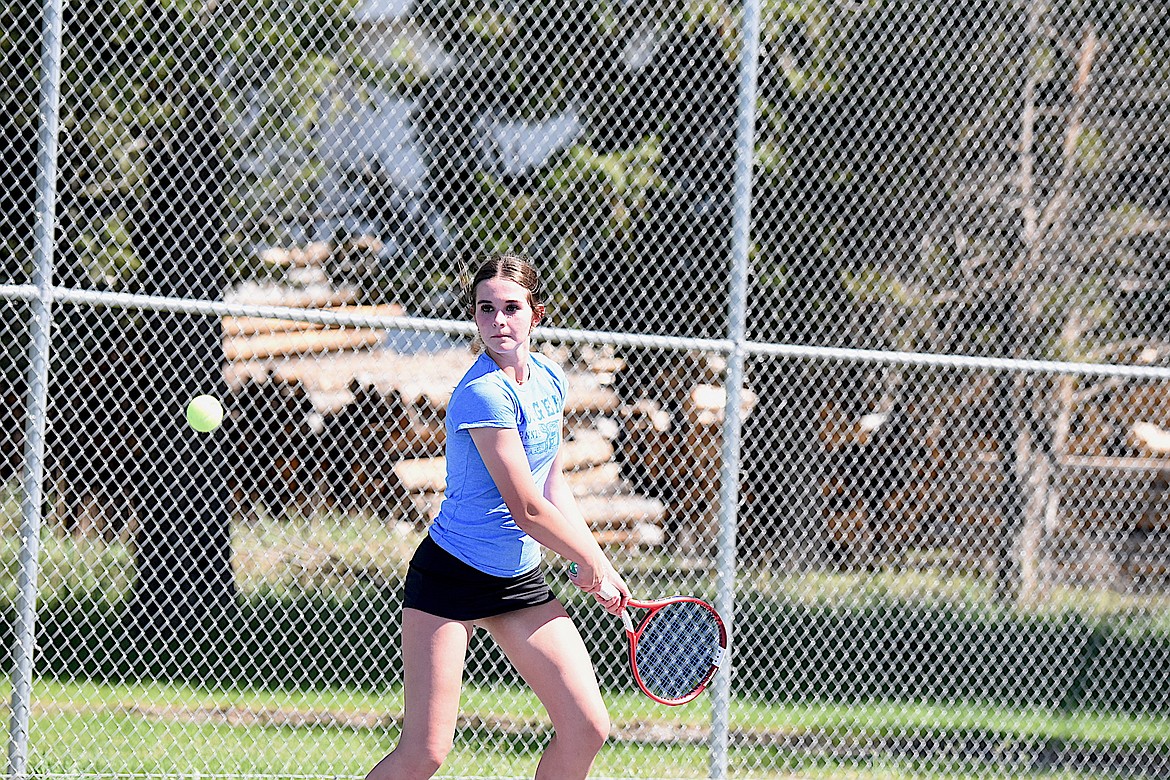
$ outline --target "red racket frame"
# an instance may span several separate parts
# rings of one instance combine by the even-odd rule
[[[661,600],[649,601],[629,600],[627,605],[639,609],[648,610],[635,627],[633,620],[625,609],[621,615],[629,646],[628,651],[629,660],[635,681],[641,690],[654,701],[669,706],[676,706],[688,703],[700,695],[720,668],[726,654],[728,643],[726,628],[721,617],[711,604],[699,598],[687,596],[675,596]],[[667,606],[678,603],[694,603],[700,605],[710,612],[715,619],[719,632],[719,648],[709,669],[698,686],[684,697],[669,699],[658,696],[649,690],[642,679],[637,666],[636,655],[638,640],[648,624],[656,613]]]

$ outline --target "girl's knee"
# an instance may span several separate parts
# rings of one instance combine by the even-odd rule
[[[450,751],[453,744],[433,744],[406,742],[401,742],[392,752],[367,775],[366,780],[402,780],[402,778],[429,778],[437,773]]]
[[[598,715],[590,721],[591,725],[589,733],[591,739],[596,746],[596,750],[600,750],[609,737],[612,725],[607,711],[603,708]]]
[[[566,737],[570,738],[584,750],[594,753],[599,752],[610,735],[611,723],[608,713],[604,707],[600,707],[580,713],[580,718],[567,729]]]
[[[424,744],[410,750],[411,764],[416,776],[429,777],[437,772],[447,757],[452,747],[451,742],[430,745]]]

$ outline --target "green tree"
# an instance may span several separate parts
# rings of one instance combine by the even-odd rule
[[[1163,129],[1170,115],[1163,100],[1152,99],[1165,79],[1164,66],[1151,55],[1151,43],[1164,36],[1170,17],[1164,7],[1141,7],[1122,2],[1054,2],[1030,4],[1025,23],[1025,47],[1017,62],[1021,92],[1008,111],[1018,132],[1014,141],[987,152],[988,167],[971,169],[950,203],[961,221],[941,220],[929,234],[928,253],[954,276],[949,285],[978,308],[1003,307],[989,339],[999,352],[1014,357],[1096,361],[1128,359],[1126,344],[1161,337],[1149,315],[1133,318],[1133,281],[1158,276],[1136,250],[1164,205],[1147,177],[1149,164],[1162,171],[1169,137]],[[1006,453],[1011,453],[1010,492],[1005,498],[1006,535],[1000,554],[1000,590],[1030,604],[1042,595],[1046,528],[1059,509],[1055,475],[1068,438],[1073,396],[1071,379],[1024,374],[1000,380]],[[965,330],[964,342],[988,333],[987,322],[974,327],[952,316],[952,321],[932,319],[933,337]],[[1017,173],[1006,189],[990,171],[997,165]],[[975,264],[971,253],[986,252]]]
[[[857,317],[839,319],[831,342],[870,332],[859,344],[905,350],[1023,358],[1093,360],[1122,358],[1126,340],[1157,337],[1157,306],[1135,319],[1134,279],[1156,280],[1159,272],[1136,248],[1165,207],[1165,187],[1150,186],[1164,175],[1166,113],[1166,102],[1154,99],[1166,65],[1153,53],[1167,26],[1166,10],[1120,2],[1054,2],[951,7],[886,4],[865,20],[866,37],[847,48],[865,61],[884,51],[886,59],[867,63],[859,80],[839,79],[840,89],[870,101],[840,114],[863,117],[865,136],[832,128],[844,145],[830,145],[827,160],[849,160],[849,149],[868,152],[830,178],[847,183],[831,213],[802,223],[802,229],[833,232],[815,244],[841,260],[818,282],[795,283],[791,289],[838,289]],[[1066,380],[1035,374],[1000,374],[981,426],[995,440],[1005,479],[998,500],[1005,527],[998,550],[1000,591],[1030,601],[1041,589],[1045,520],[1055,509],[1054,473],[1067,436],[1070,412]],[[889,443],[888,463],[896,469],[915,462],[913,447],[939,409],[930,397],[960,394],[972,378],[961,372],[930,374],[926,384],[919,370],[882,370],[876,384],[892,410],[916,408],[920,419]],[[895,49],[873,44],[894,38],[908,43]],[[820,192],[814,202],[834,204]]]
[[[352,52],[352,0],[303,3],[164,0],[128,3],[109,1],[67,5],[62,104],[57,283],[67,286],[215,300],[223,294],[229,266],[273,234],[271,214],[301,209],[321,168],[308,142],[335,74],[351,73],[356,81],[383,77]],[[218,318],[63,306],[55,347],[50,407],[58,415],[49,444],[52,472],[90,483],[84,489],[112,490],[135,484],[139,519],[138,577],[131,617],[142,630],[170,630],[196,625],[209,609],[232,596],[221,446],[217,437],[196,437],[178,425],[184,403],[196,391],[223,392]],[[39,21],[17,4],[4,7],[3,51],[7,65],[5,162],[13,161],[0,194],[6,204],[31,200],[37,94],[30,87]],[[31,250],[24,226],[6,224],[3,261],[9,277],[21,279]],[[299,165],[261,152],[296,146]]]

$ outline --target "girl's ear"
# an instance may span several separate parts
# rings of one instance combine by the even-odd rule
[[[532,323],[534,327],[544,318],[546,311],[545,305],[541,304],[533,308],[534,313]]]

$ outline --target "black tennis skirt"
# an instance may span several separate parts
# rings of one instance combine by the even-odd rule
[[[547,603],[555,598],[545,579],[542,568],[538,566],[531,571],[514,577],[497,577],[483,572],[463,562],[442,548],[428,534],[418,546],[409,566],[404,587],[404,606],[448,619],[464,621],[476,620]]]

